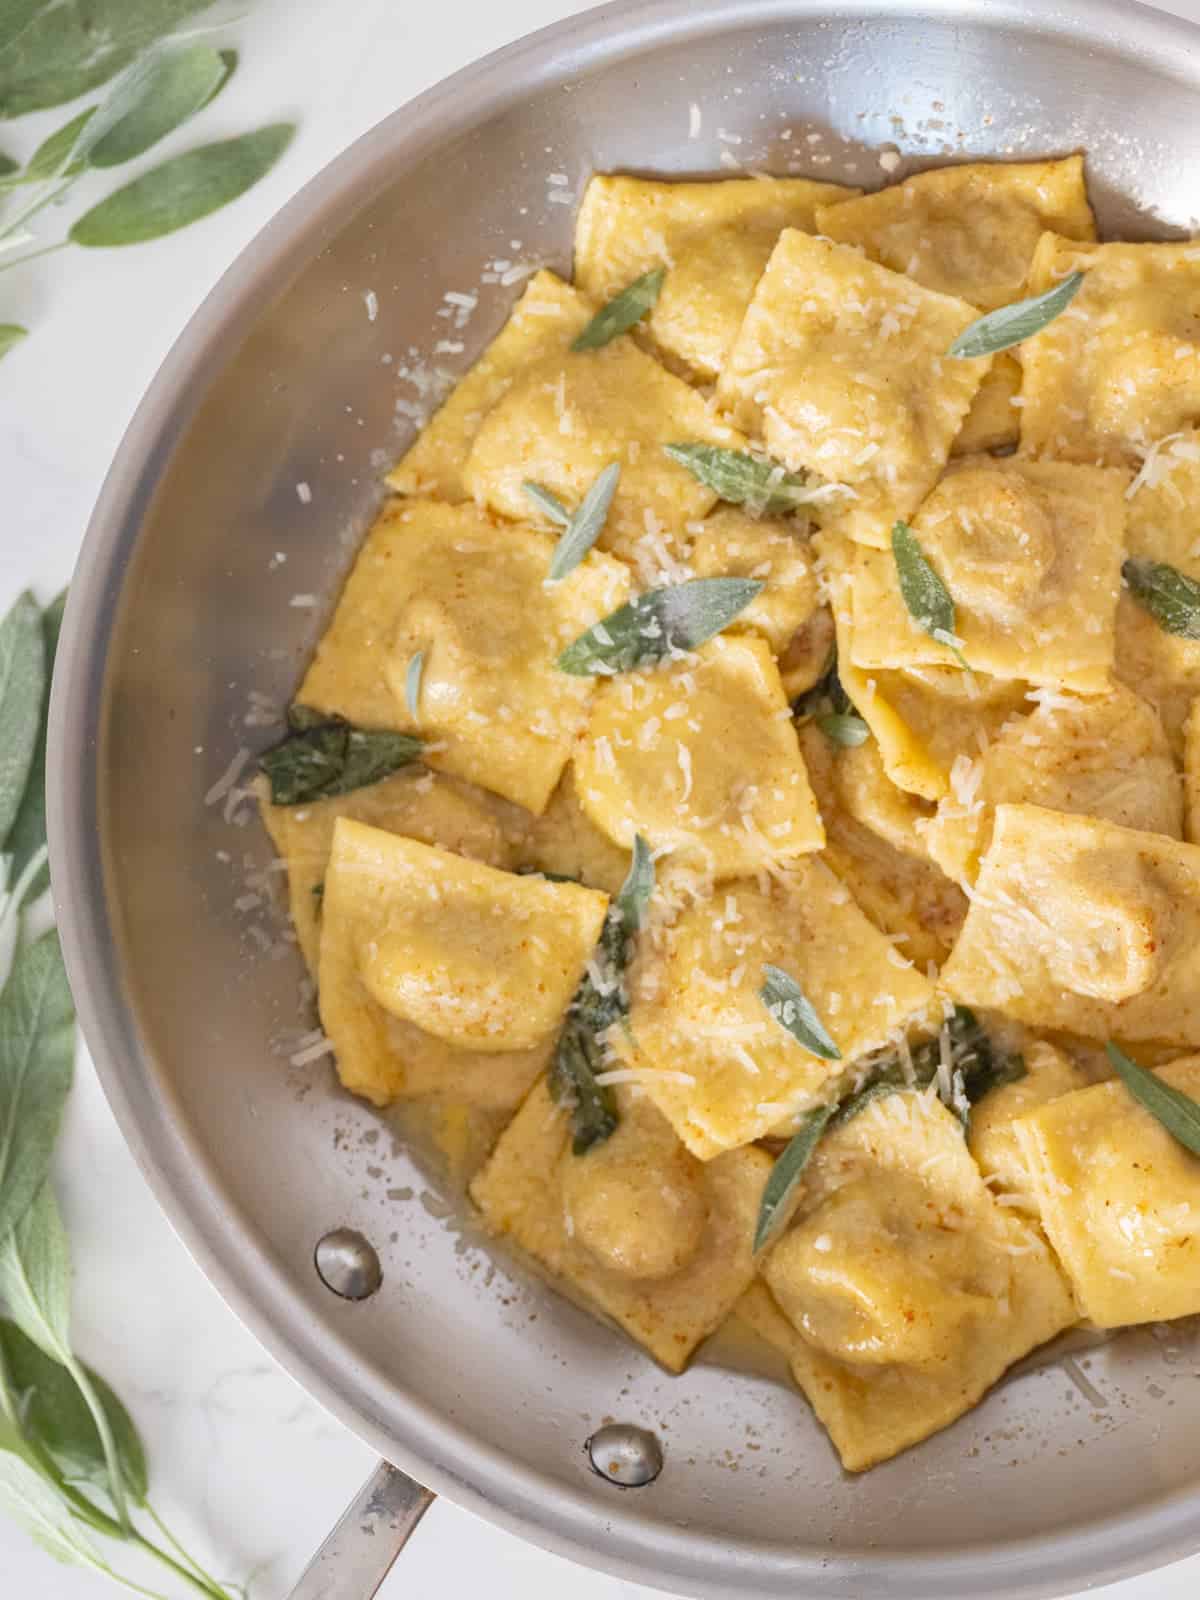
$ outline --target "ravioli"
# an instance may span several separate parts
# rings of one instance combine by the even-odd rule
[[[594,681],[558,671],[556,657],[585,628],[626,599],[630,588],[627,570],[611,558],[593,554],[559,584],[545,583],[554,542],[528,526],[499,526],[474,507],[402,499],[386,506],[364,544],[298,694],[301,702],[364,726],[403,729],[430,741],[424,756],[430,766],[469,780],[535,812],[543,810],[566,765],[576,735],[586,718]],[[418,652],[424,656],[416,716],[407,707],[408,665]]]
[[[951,448],[952,457],[1012,449],[1019,443],[1020,421],[1019,407],[1023,375],[1019,360],[1012,351],[995,354],[992,366],[980,387]]]
[[[543,1082],[537,1084],[471,1186],[471,1196],[490,1232],[513,1243],[621,1327],[672,1372],[682,1371],[697,1344],[717,1327],[752,1280],[755,1268],[751,1246],[758,1205],[772,1161],[763,1151],[736,1149],[703,1164],[683,1148],[665,1118],[644,1098],[623,1087],[616,1090],[620,1124],[610,1139],[579,1157],[572,1153],[570,1120]]]
[[[1080,1089],[1020,1117],[1014,1126],[1044,1227],[1068,1275],[1085,1316],[1101,1328],[1175,1318],[1200,1312],[1200,1161],[1179,1145],[1118,1081]],[[1159,1069],[1159,1076],[1194,1099],[1200,1096],[1200,1058],[1190,1057]]]
[[[689,1150],[703,1160],[761,1137],[786,1118],[827,1098],[851,1063],[931,1007],[934,988],[863,915],[835,875],[819,861],[801,860],[763,886],[746,878],[729,883],[692,905],[639,956],[634,969],[628,1034],[612,1041],[621,1057],[642,1073],[646,1092],[666,1115]],[[799,985],[841,1051],[840,1063],[810,1053],[770,1014],[760,996],[766,963],[782,967]],[[681,1069],[689,1082],[675,1081]]]
[[[693,541],[688,558],[689,569],[697,577],[749,577],[763,582],[761,593],[737,616],[727,633],[753,632],[766,640],[777,657],[785,655],[796,635],[811,623],[821,603],[811,544],[802,535],[806,525],[796,519],[755,518],[735,506],[723,506],[693,528]]]
[[[593,823],[580,804],[575,787],[573,768],[569,766],[543,813],[534,815],[512,807],[506,817],[506,836],[517,869],[576,880],[615,896],[619,891],[630,869],[630,851],[620,846]]]
[[[1184,836],[1192,843],[1200,843],[1200,698],[1193,702],[1184,730],[1184,750],[1183,779],[1185,810]]]
[[[671,182],[618,175],[592,177],[580,206],[575,235],[575,279],[580,289],[597,301],[606,302],[642,274],[659,266],[668,270],[657,302],[640,326],[657,348],[699,383],[713,380],[720,373],[775,242],[786,226],[812,232],[817,208],[855,195],[860,191],[802,178],[757,178]]]
[[[718,386],[718,397],[739,427],[764,441],[771,455],[793,471],[804,470],[853,490],[823,507],[823,519],[865,543],[883,547],[895,518],[910,516],[935,483],[963,421],[990,366],[991,357],[958,361],[945,355],[954,338],[977,318],[973,305],[933,292],[864,258],[858,251],[792,230],[783,232],[759,283]]]
[[[577,796],[586,815],[618,844],[629,849],[639,831],[655,849],[684,850],[698,857],[716,877],[736,876],[819,849],[824,838],[777,668],[765,642],[749,637],[718,637],[680,662],[620,676],[599,688],[587,729],[576,750],[574,771]]]
[[[1107,693],[1083,698],[1036,690],[1030,715],[1012,717],[983,751],[973,757],[961,756],[952,773],[952,793],[939,802],[936,816],[922,829],[929,849],[948,876],[972,884],[991,837],[995,804],[1025,802],[1058,811],[1099,817],[1135,829],[1180,837],[1183,831],[1180,782],[1159,716],[1152,707],[1124,686],[1116,685]]]
[[[979,1401],[1006,1368],[1077,1320],[1069,1288],[1042,1239],[1004,1207],[997,1206],[965,1146],[957,1119],[931,1095],[907,1090],[877,1101],[817,1147],[796,1222],[766,1257],[762,1275],[773,1304],[743,1303],[740,1313],[786,1351],[796,1380],[829,1433],[847,1471],[859,1471],[883,1461],[945,1427]],[[788,1328],[787,1336],[771,1314],[776,1311]]]
[[[1034,1040],[1023,1047],[1025,1076],[992,1090],[972,1109],[968,1139],[969,1150],[994,1193],[1023,1201],[1025,1212],[1037,1212],[1029,1172],[1017,1131],[1017,1119],[1093,1082],[1086,1069],[1057,1047],[1044,1040]]]
[[[1115,614],[1120,583],[1126,478],[1118,472],[1068,464],[974,457],[953,466],[912,522],[912,532],[953,599],[958,649],[972,670],[1095,694],[1106,687],[1114,658]],[[852,570],[853,660],[859,669],[952,665],[955,650],[915,624],[902,597],[892,552],[858,551]]]
[[[1083,245],[1048,232],[1038,246],[1030,276],[1030,292],[1041,294],[1075,270],[1084,272],[1083,285],[1068,308],[1021,348],[1024,371],[1021,448],[1025,453],[1049,459],[1129,467],[1138,466],[1158,440],[1200,422],[1200,249],[1193,243],[1112,243]]]
[[[948,994],[967,1005],[993,1006],[1020,1020],[1097,1039],[1151,1040],[1184,1047],[1200,1045],[1200,847],[1088,817],[1068,815],[1028,805],[997,805],[992,842],[982,862],[963,932],[940,978]]]

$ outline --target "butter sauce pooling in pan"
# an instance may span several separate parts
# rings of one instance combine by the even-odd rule
[[[797,178],[683,182],[594,177],[577,217],[574,283],[538,271],[500,332],[389,475],[386,500],[296,696],[288,739],[263,759],[262,812],[288,874],[291,912],[343,1084],[433,1141],[485,1227],[676,1372],[717,1329],[731,1350],[757,1335],[781,1355],[851,1471],[881,1462],[956,1419],[1013,1364],[1078,1323],[1103,1329],[1200,1313],[1200,1170],[1187,1105],[1200,1091],[1200,682],[1200,245],[1097,243],[1081,159],[928,171],[875,195]],[[1187,1100],[1145,1091],[1145,1067]]]

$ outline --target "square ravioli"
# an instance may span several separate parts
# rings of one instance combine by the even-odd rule
[[[645,1088],[691,1151],[703,1160],[761,1137],[780,1122],[826,1099],[853,1062],[930,1008],[934,988],[861,913],[840,881],[821,861],[802,860],[761,887],[756,880],[737,880],[688,906],[673,925],[644,942],[631,974],[631,1008],[628,1035],[613,1039],[618,1054],[644,1073]],[[799,985],[841,1051],[840,1062],[810,1054],[769,1012],[760,995],[766,963],[782,967]],[[681,1068],[691,1082],[675,1081]]]
[[[861,820],[865,807],[853,815],[844,802],[845,785],[835,776],[843,762],[828,739],[812,722],[800,727],[801,747],[826,832],[826,844],[821,857],[851,893],[855,903],[919,970],[928,971],[931,962],[936,968],[945,960],[965,918],[967,901],[961,889],[923,854],[919,836],[901,844],[892,830],[882,831]],[[903,815],[898,807],[895,821]]]
[[[314,978],[317,972],[324,882],[337,820],[342,817],[421,841],[501,869],[515,865],[510,836],[520,812],[476,787],[414,765],[382,780],[346,794],[297,806],[271,805],[265,779],[257,784],[262,818],[278,855],[286,865],[290,914],[305,961]]]
[[[572,1153],[570,1119],[543,1081],[535,1086],[469,1191],[490,1232],[511,1242],[615,1322],[672,1372],[681,1372],[696,1346],[720,1324],[755,1275],[752,1239],[763,1186],[772,1164],[764,1152],[752,1149],[733,1151],[704,1164],[684,1150],[667,1122],[649,1101],[624,1086],[616,1090],[619,1124],[610,1139],[579,1156]]]
[[[574,777],[580,804],[591,820],[621,846],[630,849],[638,832],[656,849],[693,854],[716,877],[738,876],[821,848],[824,837],[777,667],[764,640],[721,635],[680,661],[618,676],[598,688],[589,722],[575,750]]]
[[[1032,1192],[1029,1169],[1023,1155],[1017,1131],[1017,1119],[1093,1082],[1087,1070],[1045,1039],[1025,1042],[1022,1053],[1026,1068],[1026,1076],[992,1090],[972,1107],[968,1140],[969,1149],[985,1179],[995,1194],[1017,1197],[1026,1203],[1022,1209],[1036,1213],[1037,1205]]]
[[[1200,544],[1197,539],[1197,519],[1200,514],[1200,430],[1190,430],[1163,442],[1147,459],[1127,492],[1126,547],[1129,557],[1167,563],[1194,580],[1200,581]],[[1183,755],[1185,723],[1195,697],[1200,694],[1200,641],[1167,633],[1126,587],[1122,592],[1117,615],[1115,672],[1119,678],[1157,707],[1177,758]]]
[[[298,694],[299,703],[342,715],[358,725],[404,730],[431,741],[424,756],[430,766],[467,779],[537,813],[544,808],[566,764],[575,737],[586,718],[593,682],[558,671],[556,657],[584,628],[628,598],[629,574],[617,560],[594,553],[558,584],[545,583],[554,543],[530,527],[499,526],[474,507],[400,499],[385,506],[359,554]],[[407,707],[408,664],[419,651],[424,657],[417,717]]]
[[[1183,785],[1184,789],[1185,817],[1184,837],[1193,843],[1200,843],[1200,698],[1192,701],[1192,706],[1184,727]]]
[[[1014,1127],[1044,1227],[1070,1279],[1085,1317],[1103,1328],[1182,1317],[1200,1312],[1200,1163],[1117,1081],[1082,1088],[1020,1117]],[[1160,1068],[1157,1075],[1192,1098],[1200,1098],[1200,1058],[1190,1057]]]
[[[670,182],[625,176],[593,176],[580,206],[575,235],[575,280],[579,289],[600,303],[608,300],[645,272],[662,265],[668,269],[658,301],[640,325],[656,346],[700,382],[712,381],[722,370],[756,285],[782,229],[789,227],[813,232],[816,208],[855,196],[860,191],[802,178],[733,178],[717,181]]]
[[[951,458],[1013,448],[1020,442],[1020,395],[1023,375],[1020,363],[1011,350],[994,355],[992,364],[952,445]]]
[[[946,873],[959,882],[974,883],[980,858],[990,843],[995,805],[1005,802],[1034,804],[1048,809],[1103,818],[1129,828],[1181,837],[1182,801],[1180,782],[1159,716],[1149,704],[1118,683],[1106,694],[1078,698],[1047,690],[1033,691],[1031,714],[1012,717],[978,755],[962,754],[951,771],[952,793],[940,800],[935,817],[922,826],[927,847]]]
[[[795,519],[755,518],[736,506],[723,506],[690,530],[694,535],[687,566],[696,577],[751,577],[763,582],[763,590],[736,618],[727,633],[752,632],[766,639],[775,655],[782,658],[798,632],[810,624],[821,603],[811,544],[804,535],[807,525]]]
[[[964,1004],[998,1008],[1018,1020],[1095,1039],[1149,1040],[1184,1047],[1200,1047],[1200,847],[1100,820],[1023,805],[997,805],[991,845],[983,859],[963,931],[940,978],[947,993]]]
[[[1106,687],[1113,660],[1125,514],[1125,475],[1112,470],[1059,463],[973,457],[953,465],[913,520],[912,532],[953,599],[958,646],[969,667],[991,675],[1095,693]],[[902,600],[892,551],[859,550],[852,566],[853,664],[863,669],[953,664],[954,652],[915,623]]]
[[[967,1150],[958,1120],[932,1095],[906,1090],[879,1100],[821,1143],[812,1161],[796,1221],[766,1257],[761,1273],[774,1306],[749,1306],[751,1323],[783,1344],[797,1382],[828,1430],[847,1471],[862,1471],[926,1438],[969,1410],[1009,1366],[1074,1322],[1078,1316],[1068,1287],[1043,1239],[993,1198]],[[783,1320],[789,1335],[772,1319],[772,1309]]]
[[[1200,252],[1195,242],[1082,244],[1047,233],[1039,245],[1031,272],[1030,291],[1040,294],[1077,269],[1084,272],[1083,284],[1068,308],[1037,335],[1023,343],[1022,450],[1046,458],[1128,467],[1140,464],[1157,441],[1200,420]]]
[[[1085,188],[1082,156],[1076,155],[1057,161],[1022,163],[973,163],[922,172],[872,194],[819,209],[816,231],[834,240],[863,249],[869,257],[935,291],[960,298],[986,313],[1021,298],[1040,237],[1048,230],[1074,240],[1095,240],[1095,225]]]
[[[792,230],[783,232],[758,286],[718,387],[718,397],[739,427],[764,441],[771,454],[792,471],[803,469],[854,491],[831,502],[824,517],[859,540],[881,547],[886,545],[894,519],[910,515],[936,482],[963,421],[990,366],[991,357],[959,361],[945,355],[954,338],[977,318],[973,305],[933,292],[866,259],[856,250]]]

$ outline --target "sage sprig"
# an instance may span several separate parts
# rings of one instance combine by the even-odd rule
[[[0,325],[0,357],[2,357],[28,335],[28,330],[18,324],[6,323]]]
[[[1200,583],[1175,567],[1163,562],[1131,557],[1123,561],[1122,574],[1131,594],[1140,606],[1149,612],[1165,632],[1183,638],[1200,639]]]
[[[1154,1117],[1175,1140],[1194,1155],[1200,1156],[1200,1103],[1128,1057],[1113,1042],[1106,1044],[1106,1054],[1121,1080],[1135,1100]]]
[[[916,626],[953,651],[962,660],[955,632],[956,617],[954,603],[946,586],[927,558],[907,523],[898,520],[893,527],[891,541],[899,589],[910,616]]]
[[[789,474],[777,463],[745,452],[697,443],[674,443],[663,446],[666,454],[727,503],[747,505],[754,513],[761,515],[786,514],[807,503],[827,497],[827,491],[813,491],[801,475]]]
[[[603,1034],[629,1013],[625,977],[636,933],[642,928],[655,881],[653,857],[646,842],[640,835],[635,838],[630,870],[606,917],[593,963],[580,983],[557,1043],[550,1073],[550,1089],[556,1100],[571,1110],[574,1154],[580,1155],[610,1137],[618,1125],[617,1102],[610,1087],[596,1082],[603,1069]]]
[[[841,1060],[841,1052],[812,1005],[794,979],[783,969],[769,963],[764,965],[760,997],[772,1017],[800,1044],[811,1053],[824,1059]]]
[[[379,781],[418,759],[424,745],[416,736],[384,730],[361,730],[341,717],[294,705],[288,712],[289,735],[259,758],[259,766],[269,780],[272,804],[290,806],[338,796]]]
[[[561,670],[575,675],[611,675],[655,663],[674,652],[693,651],[725,629],[763,589],[762,581],[740,578],[705,578],[647,591],[594,624],[562,651],[557,662]]]
[[[590,351],[603,347],[635,326],[658,301],[665,275],[665,268],[660,267],[644,273],[601,308],[572,343],[571,350],[578,352]]]
[[[525,494],[552,523],[564,528],[571,522],[571,514],[563,503],[550,491],[543,486],[531,480],[525,480],[522,484],[522,489]]]
[[[1077,269],[1044,293],[1001,307],[970,324],[950,345],[946,355],[960,359],[973,359],[1001,352],[1021,343],[1040,332],[1069,306],[1082,285],[1085,274]]]
[[[844,1126],[877,1100],[907,1088],[925,1089],[936,1080],[943,1103],[959,1117],[965,1135],[969,1127],[970,1108],[992,1090],[1025,1076],[1024,1058],[997,1050],[973,1012],[960,1005],[943,1026],[949,1063],[949,1084],[943,1085],[943,1032],[913,1048],[907,1062],[894,1050],[876,1056],[864,1083],[838,1100],[812,1108],[775,1162],[761,1197],[753,1247],[757,1253],[781,1230],[791,1214],[805,1170],[824,1135]]]
[[[548,571],[549,581],[560,582],[583,561],[603,531],[620,478],[620,464],[612,463],[603,469],[591,485],[576,511],[569,516],[555,549]]]

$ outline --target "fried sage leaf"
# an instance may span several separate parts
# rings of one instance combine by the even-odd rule
[[[603,306],[572,343],[571,350],[578,352],[601,348],[636,325],[657,302],[665,276],[665,268],[660,267],[647,272],[636,279],[624,290]]]
[[[816,725],[830,742],[844,748],[856,747],[864,743],[870,736],[870,730],[866,722],[855,713],[840,713],[831,712],[818,715],[815,719]]]
[[[762,581],[740,578],[703,578],[645,592],[594,624],[560,654],[559,669],[574,675],[611,675],[654,663],[675,651],[693,651],[723,630],[763,590]]]
[[[522,484],[522,489],[526,496],[556,525],[564,528],[571,522],[571,514],[559,499],[550,491],[541,485],[531,480],[525,480]]]
[[[557,582],[564,578],[580,564],[595,544],[604,527],[620,477],[620,465],[612,462],[597,476],[575,512],[570,516],[558,541],[548,572],[548,579]]]
[[[1175,1140],[1194,1155],[1200,1156],[1200,1103],[1128,1057],[1113,1042],[1106,1044],[1106,1054],[1124,1084],[1136,1101],[1154,1117]]]
[[[808,1164],[836,1111],[835,1105],[823,1105],[808,1112],[799,1130],[776,1159],[762,1193],[753,1243],[754,1253],[760,1252],[786,1222],[801,1179]]]
[[[418,758],[424,746],[416,736],[382,730],[361,730],[339,717],[330,717],[299,705],[288,712],[290,733],[283,741],[260,756],[259,765],[270,782],[272,804],[295,805],[345,794],[383,779]]]
[[[674,443],[663,446],[664,452],[727,503],[748,505],[756,514],[783,515],[812,500],[827,498],[827,491],[814,492],[800,475],[789,474],[777,463],[744,452],[697,443]]]
[[[896,521],[892,531],[892,547],[900,592],[913,622],[937,641],[957,651],[955,607],[949,592],[941,578],[925,556],[920,544],[906,522]]]
[[[1200,583],[1169,564],[1140,558],[1127,558],[1123,563],[1122,574],[1134,599],[1153,616],[1163,630],[1173,635],[1190,639],[1200,639]]]
[[[796,981],[783,969],[768,963],[763,966],[764,981],[760,990],[760,997],[774,1019],[804,1048],[823,1059],[841,1060],[841,1052]]]
[[[960,359],[969,359],[987,356],[1010,348],[1039,333],[1068,307],[1083,283],[1084,273],[1077,270],[1043,293],[1000,308],[980,318],[965,329],[950,345],[946,355]]]

